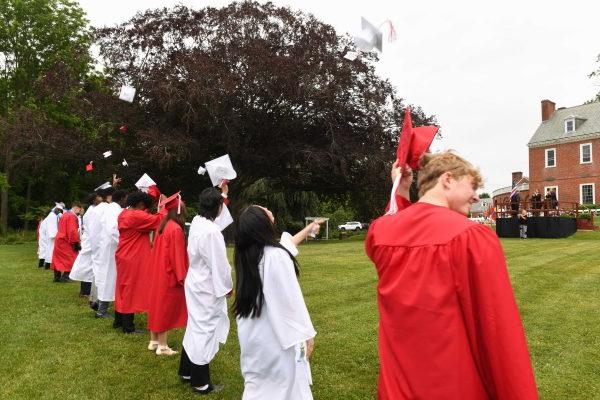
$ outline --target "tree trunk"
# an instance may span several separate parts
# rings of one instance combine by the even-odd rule
[[[4,237],[7,233],[8,225],[8,194],[9,188],[8,184],[2,186],[0,197],[0,232]],[[9,171],[6,167],[5,171],[6,183],[9,179]]]
[[[30,209],[31,195],[33,183],[31,179],[28,179],[26,192],[25,209],[25,214],[24,229],[26,232],[29,228],[29,225],[30,221],[28,217],[29,209]]]

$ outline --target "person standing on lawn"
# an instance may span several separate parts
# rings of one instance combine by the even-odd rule
[[[476,190],[483,182],[479,173],[470,163],[451,152],[422,156],[418,178],[419,201],[410,206],[408,193],[413,173],[405,166],[396,196],[399,212],[379,217],[370,227],[365,243],[366,253],[376,266],[379,278],[377,289],[380,318],[379,327],[380,371],[377,397],[381,400],[426,399],[446,399],[467,400],[502,399],[536,400],[538,395],[523,328],[515,301],[501,245],[495,233],[489,227],[469,221],[467,217],[471,205],[478,200]],[[400,168],[393,168],[392,179],[400,175]]]
[[[322,221],[315,221],[294,236],[286,232],[277,240],[273,214],[266,208],[254,205],[247,207],[240,216],[236,229],[234,257],[236,274],[234,313],[236,317],[241,354],[240,361],[244,385],[243,400],[265,399],[282,400],[309,400],[313,399],[310,387],[312,383],[309,360],[313,350],[315,333],[298,281],[299,269],[296,259],[298,252],[297,246],[311,234],[316,234]]]
[[[187,249],[190,265],[185,281],[185,296],[188,315],[179,370],[179,374],[184,381],[189,381],[194,392],[205,394],[215,391],[220,391],[221,386],[214,386],[210,378],[209,364],[219,351],[219,344],[225,344],[228,335],[230,324],[227,312],[227,299],[232,293],[231,267],[228,262],[225,241],[220,227],[215,221],[224,209],[224,198],[218,189],[212,187],[204,190],[200,193],[198,215],[193,219],[189,233]]]
[[[115,319],[116,325],[120,325],[126,334],[140,332],[135,330],[134,317],[136,313],[148,312],[150,280],[150,268],[149,263],[151,251],[150,233],[157,229],[166,211],[155,214],[149,212],[153,202],[149,195],[141,191],[137,191],[128,195],[127,200],[128,207],[121,212],[118,218],[119,239],[115,255],[117,277],[116,278],[115,309]]]
[[[53,251],[52,264],[51,266],[54,271],[54,282],[70,282],[69,275],[78,253],[81,248],[80,244],[79,225],[78,215],[81,209],[81,204],[78,202],[73,202],[71,209],[64,212],[58,223],[58,230],[55,239],[55,245]]]
[[[151,276],[150,295],[150,300],[148,312],[148,328],[151,332],[150,342],[147,350],[155,351],[157,355],[173,355],[178,353],[168,346],[167,337],[169,330],[186,326],[187,320],[187,314],[184,284],[189,265],[184,230],[186,215],[186,209],[179,193],[177,193],[159,203],[159,209],[166,208],[167,214],[161,221],[156,233],[150,259],[150,272]]]

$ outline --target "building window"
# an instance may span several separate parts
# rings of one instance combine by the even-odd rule
[[[569,119],[565,120],[565,133],[570,133],[575,131],[575,119]]]
[[[557,186],[547,186],[545,187],[544,188],[544,192],[542,195],[543,199],[548,199],[547,195],[549,194],[549,190],[550,190],[550,194],[554,189],[554,191],[556,194],[556,200],[558,200],[559,196],[559,187]]]
[[[550,149],[546,149],[545,152],[545,167],[547,168],[556,166],[556,150],[557,149],[554,148]]]
[[[586,143],[584,144],[580,144],[580,163],[591,163],[592,161],[592,144],[590,143]]]
[[[595,202],[595,184],[591,183],[587,184],[581,184],[580,187],[580,203],[583,204],[594,204]]]

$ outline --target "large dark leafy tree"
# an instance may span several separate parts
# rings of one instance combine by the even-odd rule
[[[343,59],[344,51],[351,47],[349,38],[338,35],[332,27],[319,21],[312,16],[268,3],[240,2],[220,9],[210,8],[194,10],[181,6],[170,9],[149,10],[118,26],[97,30],[97,41],[107,74],[113,77],[115,85],[132,84],[138,91],[134,107],[144,116],[139,123],[131,124],[137,135],[146,135],[169,142],[166,146],[149,145],[145,151],[167,171],[173,185],[196,194],[198,190],[197,165],[213,157],[229,152],[241,174],[235,183],[236,194],[245,196],[238,203],[260,199],[293,199],[288,208],[301,209],[297,203],[314,204],[314,195],[327,196],[351,195],[362,216],[371,217],[384,203],[387,190],[384,186],[401,122],[402,102],[389,82],[378,77],[374,71],[375,54],[370,54],[353,62]],[[433,122],[418,109],[413,117],[416,125]]]
[[[27,175],[27,193],[30,194],[35,175],[52,160],[58,165],[62,156],[67,156],[74,146],[67,146],[73,134],[69,130],[81,122],[70,113],[71,101],[78,87],[75,83],[80,82],[89,70],[90,60],[88,53],[91,37],[83,11],[74,0],[5,0],[0,3],[0,166],[5,184],[1,186],[0,215],[0,229],[6,232],[9,214],[9,185],[17,183],[16,174]]]

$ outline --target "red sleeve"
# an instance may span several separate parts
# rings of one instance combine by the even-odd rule
[[[138,231],[152,231],[157,229],[167,212],[166,208],[162,210],[155,214],[152,214],[148,212],[135,212],[135,229]]]
[[[64,221],[66,222],[67,236],[68,243],[72,245],[76,243],[79,243],[80,239],[79,236],[79,226],[77,216],[73,215],[70,215],[68,221]]]
[[[397,194],[395,195],[396,199],[396,202],[398,207],[398,211],[400,211],[408,207],[412,204],[409,200]],[[389,209],[390,205],[389,201],[387,205],[386,205],[384,213],[386,213]]]
[[[178,227],[178,229],[175,229],[168,235],[169,237],[167,252],[171,268],[175,275],[179,284],[183,286],[188,269],[188,256],[184,234],[182,229]]]
[[[375,227],[377,223],[377,219],[370,224],[367,235],[365,241],[365,249],[366,253],[369,258],[369,259],[373,260],[374,244],[374,235]]]
[[[489,227],[482,225],[474,225],[454,240],[452,252],[457,256],[453,262],[453,271],[455,284],[475,362],[491,398],[496,399],[512,399],[527,400],[538,399],[537,389],[532,369],[525,336],[508,273],[502,248],[496,235]]]

